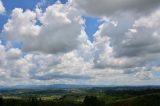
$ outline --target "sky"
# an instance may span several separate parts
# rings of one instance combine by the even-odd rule
[[[160,0],[78,0],[0,0],[0,86],[29,85],[67,84],[96,85],[160,85]]]

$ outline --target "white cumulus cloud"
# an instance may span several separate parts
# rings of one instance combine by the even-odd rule
[[[0,14],[3,14],[5,11],[5,7],[3,5],[2,1],[0,0]]]
[[[79,15],[78,14],[76,9],[67,4],[64,5],[62,4],[57,3],[47,7],[45,12],[41,12],[41,10],[37,8],[36,11],[32,11],[28,10],[24,11],[23,9],[17,8],[12,11],[12,13],[11,17],[8,21],[4,26],[3,33],[6,37],[9,40],[22,42],[24,51],[38,51],[46,53],[50,53],[67,52],[72,50],[76,48],[79,42],[78,41],[78,37],[81,33],[81,28],[82,26],[80,20],[81,20]],[[39,24],[38,22],[39,19]]]

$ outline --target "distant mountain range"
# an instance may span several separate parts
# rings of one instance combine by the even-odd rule
[[[0,95],[39,95],[39,94],[43,95],[50,94],[48,95],[55,94],[63,94],[78,93],[82,93],[90,91],[95,92],[100,91],[98,92],[105,91],[111,92],[122,91],[136,91],[155,90],[159,90],[160,88],[160,86],[117,86],[109,85],[111,86],[99,85],[82,85],[66,84],[54,84],[52,85],[20,85],[7,87],[1,86],[0,89]]]
[[[54,84],[52,85],[20,85],[5,87],[7,86],[0,86],[0,89],[7,89],[5,88],[10,89],[58,89],[73,88],[86,88],[97,87],[99,86],[91,85],[81,85],[67,84]]]
[[[83,85],[67,84],[54,84],[52,85],[20,85],[5,87],[7,86],[0,86],[0,89],[60,89],[75,88],[101,88],[114,89],[119,90],[124,89],[122,90],[127,89],[147,89],[158,88],[159,90],[160,86],[156,85],[142,86],[124,86],[108,85]]]

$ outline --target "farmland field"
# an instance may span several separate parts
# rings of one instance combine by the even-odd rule
[[[49,89],[7,89],[9,90],[3,89],[1,90],[0,105],[1,106],[160,106],[160,91],[159,87],[89,87],[91,88],[88,87],[84,88],[69,88],[53,89],[47,88]]]

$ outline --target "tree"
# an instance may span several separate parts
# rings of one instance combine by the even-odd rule
[[[4,101],[3,102],[3,97],[0,97],[0,106],[2,106]]]
[[[86,96],[83,103],[86,105],[84,106],[98,106],[99,102],[97,98],[98,97],[92,96]]]

